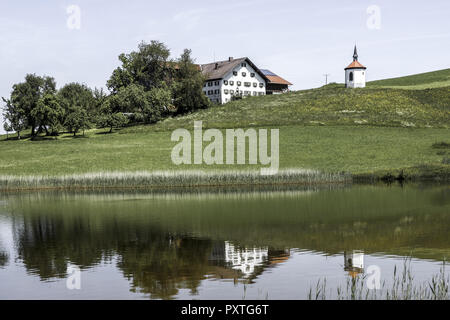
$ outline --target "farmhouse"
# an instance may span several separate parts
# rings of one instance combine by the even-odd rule
[[[290,83],[278,76],[273,77],[271,71],[268,76],[254,64],[249,58],[246,57],[235,59],[231,56],[228,60],[215,62],[207,64],[200,65],[200,68],[206,79],[203,90],[204,92],[212,102],[223,104],[228,102],[237,97],[257,96],[287,91],[288,87]],[[283,83],[279,83],[282,79]]]

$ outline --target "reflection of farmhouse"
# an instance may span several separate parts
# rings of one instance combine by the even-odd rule
[[[217,269],[215,274],[220,274],[220,278],[230,278],[230,274],[234,274],[233,278],[253,279],[264,271],[265,268],[273,266],[279,263],[285,262],[289,258],[290,254],[289,250],[273,250],[266,247],[243,247],[237,246],[227,241],[223,242],[217,242],[214,246],[209,260],[218,267],[222,266],[226,268],[226,270],[233,270],[233,273],[227,272],[223,270]]]
[[[226,103],[237,97],[256,96],[286,92],[291,83],[276,75],[268,70],[261,70],[247,57],[235,59],[230,57],[228,60],[215,62],[207,64],[200,65],[201,70],[206,78],[203,90],[205,94],[213,102],[221,104]]]
[[[352,250],[354,251],[345,251],[344,254],[344,270],[348,272],[350,276],[354,278],[359,274],[363,273],[364,271],[364,252],[360,251]]]
[[[225,262],[231,264],[232,268],[241,272],[246,277],[250,275],[255,271],[255,267],[263,264],[268,258],[268,247],[258,248],[238,248],[229,242],[225,242]]]

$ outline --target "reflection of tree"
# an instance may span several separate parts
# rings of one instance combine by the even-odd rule
[[[9,259],[8,255],[4,252],[0,251],[0,267],[3,267],[7,265]]]
[[[37,274],[43,279],[48,279],[54,277],[65,277],[68,262],[75,264],[84,269],[98,264],[103,258],[118,254],[118,266],[125,276],[132,281],[132,290],[150,294],[154,298],[168,299],[176,295],[180,288],[189,288],[194,295],[200,282],[204,278],[209,266],[208,259],[211,252],[212,245],[210,240],[202,240],[179,236],[173,236],[152,226],[108,219],[99,225],[89,217],[85,216],[72,217],[65,217],[61,215],[34,215],[25,217],[21,227],[16,230],[19,256],[23,261],[27,270]]]
[[[204,279],[208,269],[208,258],[211,252],[211,241],[186,238],[170,238],[162,234],[149,234],[146,238],[140,239],[135,242],[121,243],[118,251],[121,260],[117,265],[124,273],[127,277],[132,279],[133,289],[140,288],[140,292],[151,294],[152,298],[158,298],[167,299],[177,294],[179,288],[185,288],[190,289],[192,294],[195,294],[201,280]]]
[[[65,277],[68,262],[84,267],[89,267],[94,265],[101,261],[102,255],[102,249],[98,242],[101,242],[101,237],[92,237],[92,232],[89,222],[81,218],[75,219],[68,221],[61,216],[32,215],[24,217],[23,223],[17,232],[18,236],[18,253],[28,270],[39,275],[43,279],[48,279],[54,277]]]

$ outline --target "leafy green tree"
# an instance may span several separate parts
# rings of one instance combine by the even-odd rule
[[[46,94],[38,100],[37,106],[31,111],[31,115],[40,128],[43,128],[46,132],[47,136],[48,134],[57,135],[62,129],[62,124],[61,122],[64,115],[64,110],[61,106],[55,94]]]
[[[115,105],[112,107],[116,110],[127,113],[132,113],[138,110],[143,110],[147,108],[149,103],[146,93],[143,87],[136,84],[132,84],[127,87],[120,88],[117,94],[111,96],[110,102]]]
[[[90,128],[92,125],[87,112],[84,108],[80,107],[72,107],[69,114],[65,117],[65,121],[64,124],[67,128],[71,128],[71,130],[74,136],[76,136],[76,134],[79,130],[83,130],[83,136],[85,130]]]
[[[171,64],[167,62],[170,55],[170,51],[163,43],[156,41],[151,41],[150,45],[142,41],[138,46],[138,51],[134,51],[128,54],[122,54],[118,57],[121,62],[121,66],[115,69],[107,84],[108,89],[114,94],[119,92],[120,88],[126,87],[134,83],[141,86],[147,91],[155,87],[160,87],[163,83],[171,78],[172,69]]]
[[[6,105],[3,109],[4,125],[5,132],[14,131],[17,133],[18,140],[22,139],[21,138],[21,132],[27,128],[27,117],[24,110],[20,108],[16,105],[12,104],[10,100],[2,98]]]
[[[104,102],[101,107],[100,114],[98,118],[97,122],[100,127],[106,127],[110,128],[110,134],[114,127],[122,127],[128,123],[128,120],[126,116],[124,116],[122,112],[116,108],[117,104],[111,100],[115,97],[110,95]]]
[[[11,118],[20,119],[20,123],[25,124],[24,119],[26,117],[26,126],[31,128],[31,134],[33,138],[36,134],[36,127],[39,125],[38,120],[35,116],[36,112],[32,112],[38,107],[38,103],[42,97],[48,94],[54,94],[56,91],[56,83],[52,77],[41,77],[34,74],[28,74],[25,78],[25,82],[16,84],[13,87],[10,100],[10,104],[14,107],[14,112],[18,112],[17,116],[12,114]]]
[[[74,83],[69,83],[60,89],[58,93],[58,98],[65,112],[63,123],[67,130],[71,132],[75,135],[81,129],[85,130],[91,126],[91,122],[89,121],[89,117],[94,117],[97,112],[96,108],[97,104],[96,98],[93,91],[84,84]]]
[[[169,107],[172,103],[172,93],[167,86],[163,86],[159,88],[153,88],[146,93],[148,102],[146,109],[142,109],[141,111],[144,117],[144,121],[147,123],[154,123],[162,119],[165,113],[167,113]]]
[[[191,57],[191,50],[185,49],[183,53],[177,62],[178,70],[176,78],[176,82],[174,85],[174,103],[178,114],[182,114],[193,111],[197,109],[203,109],[210,106],[210,102],[203,92],[204,78],[199,68],[195,65],[193,60]]]

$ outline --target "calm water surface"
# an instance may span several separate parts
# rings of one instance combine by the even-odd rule
[[[345,284],[350,277],[362,277],[370,265],[380,267],[382,281],[389,283],[395,266],[402,267],[406,256],[412,257],[411,267],[416,281],[422,283],[438,273],[445,258],[450,256],[450,186],[397,185],[393,186],[356,186],[305,190],[154,193],[52,193],[0,194],[0,299],[280,299],[306,299],[310,287],[325,277],[329,288]],[[67,289],[68,267],[81,267],[81,290]]]

